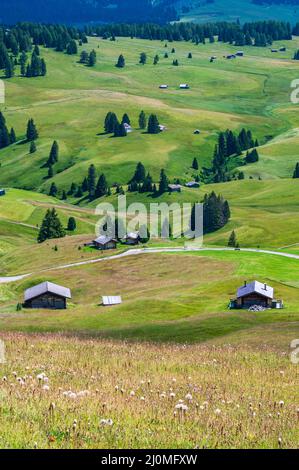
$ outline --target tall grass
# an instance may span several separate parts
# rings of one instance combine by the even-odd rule
[[[267,348],[255,350],[248,347],[216,346],[200,346],[135,344],[100,341],[59,336],[33,336],[6,334],[1,336],[6,344],[7,363],[1,366],[0,378],[0,448],[230,448],[298,448],[299,431],[298,422],[299,416],[298,371],[286,355]]]

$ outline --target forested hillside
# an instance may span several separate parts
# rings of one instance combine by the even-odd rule
[[[1,0],[1,7],[0,20],[4,23],[14,23],[18,21],[67,22],[65,23],[91,21],[103,22],[110,21],[137,21],[135,22],[147,21],[164,22],[176,19],[176,14],[174,9],[172,8],[173,0],[164,0],[160,2],[153,2],[150,0],[127,0],[126,2],[119,0],[99,0],[96,2],[91,2],[87,0],[31,0],[29,7],[29,2],[25,0]]]

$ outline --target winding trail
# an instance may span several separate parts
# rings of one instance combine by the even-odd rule
[[[168,253],[189,253],[210,251],[225,252],[229,251],[236,252],[236,250],[232,248],[204,248],[182,247],[175,247],[173,248],[146,248],[130,249],[126,252],[115,255],[80,262],[57,266],[39,271],[38,272],[8,277],[0,277],[0,284],[6,284],[16,282],[34,274],[38,274],[55,270],[69,269],[70,268],[93,264],[97,263],[124,258],[130,256],[134,256],[147,254]],[[246,248],[239,251],[244,252],[258,253],[278,256],[286,258],[299,260],[299,255],[284,253],[278,251],[262,250]]]

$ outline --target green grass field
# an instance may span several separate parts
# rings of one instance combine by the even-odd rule
[[[195,46],[185,43],[172,43],[167,50],[162,42],[120,38],[115,42],[92,38],[86,48],[97,50],[98,65],[91,69],[78,64],[78,58],[42,49],[49,71],[47,78],[28,79],[17,77],[6,81],[6,104],[2,109],[9,124],[14,126],[19,138],[23,139],[27,118],[33,117],[39,129],[38,149],[35,155],[28,154],[28,145],[20,142],[0,152],[0,185],[9,188],[5,197],[0,198],[0,274],[4,276],[33,273],[32,277],[14,284],[1,285],[1,323],[4,330],[47,331],[77,331],[112,337],[180,341],[204,341],[262,328],[298,326],[297,278],[298,274],[297,261],[267,255],[239,253],[207,253],[201,256],[181,255],[150,255],[145,264],[143,257],[111,261],[70,269],[42,272],[47,269],[71,263],[101,257],[100,253],[87,249],[79,249],[94,236],[94,208],[101,200],[93,202],[55,199],[47,196],[50,184],[54,181],[60,190],[69,188],[71,182],[80,183],[92,162],[100,172],[105,172],[110,185],[117,181],[126,187],[138,161],[142,161],[157,181],[163,166],[171,180],[178,178],[185,182],[195,175],[189,166],[196,155],[202,168],[210,163],[219,130],[250,128],[261,143],[259,163],[243,167],[246,180],[204,186],[197,190],[184,189],[180,195],[165,194],[157,201],[146,195],[127,194],[128,202],[193,202],[202,200],[205,193],[214,190],[228,199],[233,214],[227,227],[204,238],[206,246],[225,246],[231,231],[235,228],[241,247],[268,248],[298,252],[298,184],[291,177],[297,158],[298,134],[295,105],[290,102],[290,82],[297,77],[298,64],[290,59],[299,45],[298,39],[276,45],[287,45],[287,53],[272,54],[269,48],[244,48],[245,57],[232,62],[223,59],[223,55],[237,48],[219,43]],[[286,310],[262,315],[227,312],[228,302],[243,279],[258,278],[272,283],[286,303]],[[46,278],[71,287],[75,295],[67,312],[16,312],[16,304],[22,300],[23,289]],[[65,226],[70,215],[76,216],[78,228],[72,236],[38,245],[36,239],[39,226],[47,207],[55,207]],[[134,131],[124,139],[116,139],[102,134],[104,117],[109,110],[130,114]],[[141,132],[137,127],[138,114],[143,108],[146,113],[157,112],[161,123],[168,127],[166,132],[153,136]],[[53,179],[47,179],[44,164],[54,137],[60,144],[60,157]],[[100,296],[108,291],[122,294],[126,300],[122,306],[108,311],[99,306]],[[121,52],[126,56],[126,69],[115,69],[116,59]],[[148,55],[148,65],[138,65],[139,54],[144,50]],[[191,90],[180,91],[177,86],[185,81],[190,84]],[[164,52],[174,46],[177,52],[164,60]],[[161,56],[159,66],[151,65],[156,52]],[[171,66],[173,56],[179,59],[180,67]],[[116,205],[116,194],[104,199]],[[168,83],[169,90],[159,90],[160,83]],[[209,58],[213,53],[219,58],[211,65]],[[197,127],[202,131],[199,136],[192,133]],[[162,243],[161,239],[149,243],[154,246]],[[193,60],[186,59],[189,51],[193,53]],[[167,246],[183,242],[163,242]]]
[[[289,329],[294,338],[299,333],[298,298],[298,283],[299,265],[298,260],[282,258],[274,255],[232,252],[223,253],[205,252],[200,254],[145,254],[117,260],[107,260],[100,263],[36,274],[18,283],[0,286],[2,304],[0,308],[1,316],[1,329],[31,332],[59,332],[88,333],[97,337],[129,338],[141,340],[187,342],[202,342],[213,339],[238,336],[240,332],[248,332],[265,327],[265,341],[269,330],[269,341],[271,342],[271,328]],[[276,297],[284,299],[286,306],[285,310],[254,313],[228,310],[229,300],[235,296],[237,288],[246,280],[251,280],[257,278],[275,287]],[[28,311],[16,312],[16,304],[23,301],[23,290],[46,279],[56,283],[69,286],[73,292],[73,298],[66,312],[36,311]],[[101,307],[101,295],[117,295],[123,296],[123,305],[111,308]]]
[[[217,43],[197,46],[184,43],[173,43],[180,66],[172,67],[172,54],[164,60],[165,43],[119,38],[115,43],[92,38],[87,48],[97,50],[98,64],[92,69],[78,65],[78,58],[42,49],[49,71],[47,78],[28,79],[17,77],[6,81],[6,104],[2,108],[9,126],[14,126],[20,142],[0,152],[0,187],[8,188],[6,195],[0,198],[0,277],[31,274],[13,283],[0,283],[0,339],[5,342],[7,363],[1,364],[0,391],[0,448],[296,448],[298,444],[298,405],[297,368],[289,359],[291,341],[299,337],[299,260],[276,255],[242,251],[212,251],[213,247],[225,247],[233,228],[242,248],[265,248],[299,255],[298,218],[299,197],[298,180],[291,178],[298,156],[299,133],[295,106],[290,101],[290,82],[298,77],[298,64],[290,59],[299,45],[299,39],[286,43],[287,53],[271,54],[269,49],[245,48],[245,57],[230,63],[222,56],[237,48]],[[204,244],[210,250],[201,252],[149,253],[115,259],[102,259],[127,250],[123,245],[110,252],[102,253],[83,246],[95,237],[95,208],[100,201],[117,205],[117,194],[95,201],[54,198],[47,196],[52,181],[62,190],[68,190],[72,182],[81,183],[91,163],[106,174],[110,186],[116,182],[126,186],[138,161],[142,161],[157,182],[162,166],[171,180],[179,178],[184,182],[194,177],[190,162],[197,157],[201,167],[209,166],[218,132],[228,128],[238,131],[243,127],[250,128],[261,143],[259,163],[243,167],[246,180],[202,186],[195,190],[184,188],[181,194],[165,194],[159,198],[127,192],[127,203],[142,202],[148,207],[153,202],[196,203],[212,190],[228,199],[231,210],[231,220],[224,228],[205,237]],[[228,304],[244,281],[256,279],[274,286],[276,299],[284,299],[285,309],[260,312],[228,311]],[[47,280],[71,288],[73,296],[66,311],[16,309],[26,288]],[[46,210],[55,207],[64,226],[72,215],[77,220],[77,230],[61,239],[37,244],[38,230]],[[123,140],[102,135],[104,117],[108,111],[128,112],[135,130]],[[155,111],[168,131],[155,136],[142,133],[137,126],[138,114],[143,109],[148,114]],[[33,117],[40,133],[35,155],[29,155],[28,143],[22,143],[27,119]],[[53,178],[47,180],[44,165],[54,138],[59,142],[60,156]],[[123,304],[107,309],[101,305],[101,295],[122,295]],[[155,240],[148,242],[149,247],[183,246],[184,240]],[[123,71],[113,67],[119,53],[125,54],[127,66]],[[150,62],[144,66],[137,65],[141,51],[147,52]],[[192,89],[181,92],[177,86],[188,81]],[[70,267],[61,266],[92,260],[99,262]],[[161,62],[155,67],[151,63],[157,52]],[[169,90],[159,90],[160,83],[168,83]],[[218,55],[218,60],[210,65],[210,55]],[[186,59],[190,50],[194,59]]]
[[[224,21],[234,21],[239,20],[243,23],[249,21],[257,21],[275,19],[293,23],[298,13],[298,6],[296,5],[281,4],[261,5],[254,4],[251,0],[244,0],[240,1],[236,0],[215,0],[212,2],[199,2],[196,0],[192,0],[187,4],[191,7],[189,13],[183,13],[181,17],[181,21],[203,22]],[[177,4],[180,8],[184,2],[178,0]]]

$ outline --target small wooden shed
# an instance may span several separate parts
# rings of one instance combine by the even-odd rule
[[[124,240],[126,244],[131,245],[137,245],[139,244],[141,240],[140,233],[138,232],[131,232],[127,234]]]
[[[169,184],[168,187],[169,192],[181,192],[182,190],[182,186],[178,184]]]
[[[117,240],[111,237],[110,237],[103,235],[99,237],[92,242],[92,246],[100,250],[105,250],[116,249],[117,245]]]
[[[24,294],[24,308],[41,309],[52,309],[56,310],[61,309],[67,309],[67,299],[71,299],[71,293],[70,289],[58,285],[47,281],[26,290]]]

